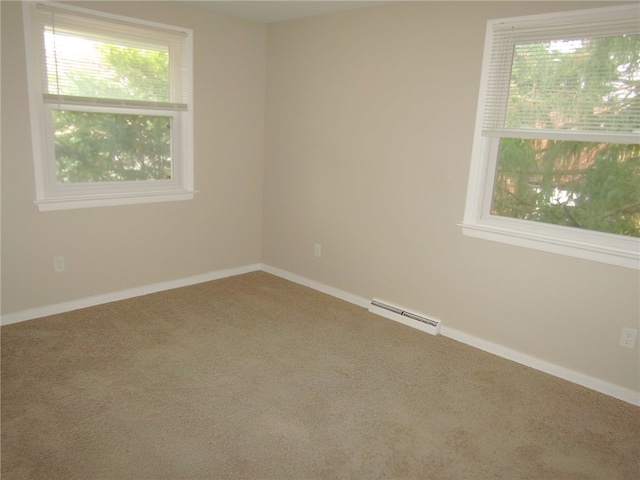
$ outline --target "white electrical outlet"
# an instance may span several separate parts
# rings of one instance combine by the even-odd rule
[[[319,257],[321,257],[321,252],[322,248],[321,244],[317,243],[315,244],[314,245],[314,256]]]
[[[57,256],[53,258],[53,264],[54,272],[59,273],[64,272],[65,268],[65,258],[62,256]]]
[[[620,338],[619,345],[628,348],[633,349],[635,346],[636,338],[639,330],[626,327],[625,326],[622,330]]]

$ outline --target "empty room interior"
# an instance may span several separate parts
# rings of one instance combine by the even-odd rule
[[[502,226],[499,197],[511,208],[520,190],[497,186],[501,174],[490,175],[492,145],[513,145],[509,124],[486,134],[481,111],[494,97],[515,111],[527,102],[484,91],[491,80],[487,43],[497,19],[520,19],[513,24],[565,25],[556,18],[585,23],[580,13],[602,8],[598,21],[617,15],[616,8],[639,8],[636,1],[490,1],[276,2],[104,1],[29,4],[1,1],[1,151],[2,479],[331,479],[623,479],[640,478],[640,298],[638,201],[614,222],[635,218],[623,233],[558,223],[559,241],[535,230],[546,222],[507,218],[515,225],[534,225],[525,234]],[[110,38],[106,25],[115,25],[125,52],[166,37],[187,50],[168,48],[167,62],[182,61],[164,99],[89,100],[90,93],[63,93],[65,28],[94,30],[96,39]],[[144,122],[147,143],[169,131],[170,173],[158,180],[97,181],[64,155],[71,150],[92,153],[93,143],[79,139],[119,122]],[[556,186],[549,204],[531,211],[563,211],[574,221],[582,197]],[[639,41],[618,50],[631,58],[610,71],[639,83]],[[590,38],[543,44],[558,61],[596,42]],[[532,148],[573,141],[561,127],[544,138],[525,132],[519,142]],[[620,182],[639,183],[637,139],[618,143],[631,152]],[[533,47],[521,56],[517,37],[508,63],[512,90]],[[607,96],[607,103],[628,101],[635,123],[640,119],[638,86],[633,93]],[[131,76],[116,88],[150,85],[164,74],[154,69],[139,78]],[[53,39],[57,54],[39,61],[37,38]],[[131,193],[125,189],[154,183],[168,189]],[[546,183],[527,179],[531,195],[544,191]],[[591,147],[630,134],[620,130]],[[598,246],[586,245],[580,234],[590,234]],[[592,171],[555,176],[586,178]],[[84,117],[96,120],[92,127],[81,126]],[[639,31],[615,36],[640,39]],[[575,137],[585,143],[598,132]]]

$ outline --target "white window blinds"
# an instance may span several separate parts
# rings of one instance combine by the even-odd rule
[[[38,4],[36,12],[41,53],[42,90],[44,102],[51,104],[113,106],[170,110],[187,110],[190,68],[186,59],[190,58],[190,43],[185,32],[156,26],[130,23],[117,18],[105,18],[49,4]]]
[[[634,5],[605,12],[565,15],[550,18],[534,17],[526,20],[516,19],[494,24],[491,34],[491,49],[487,91],[483,120],[483,135],[555,139],[559,140],[610,141],[637,143],[640,137],[640,6]]]

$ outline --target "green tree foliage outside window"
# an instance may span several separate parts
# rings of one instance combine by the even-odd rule
[[[171,155],[171,116],[161,115],[122,114],[62,109],[53,111],[56,163],[56,178],[59,183],[166,180],[172,177]],[[158,101],[169,101],[169,52],[148,49],[85,41],[70,36],[69,40],[89,43],[92,54],[101,66],[98,73],[72,68],[65,69],[65,78],[49,78],[50,89],[64,87],[62,94],[71,96]],[[50,76],[57,74],[57,69],[50,67]]]
[[[171,119],[165,116],[131,115],[59,110],[53,111],[55,127],[56,175],[59,183],[161,180],[171,178],[171,148],[170,141]]]
[[[640,145],[636,143],[614,143],[502,137],[500,143],[491,213],[496,215],[636,237],[640,237]],[[616,129],[616,125],[628,125],[627,119],[633,110],[640,108],[640,35],[517,45],[514,53],[508,102],[507,125],[516,128],[524,125],[539,129],[571,131],[574,124],[589,125],[592,131]],[[640,133],[640,124],[630,133]]]

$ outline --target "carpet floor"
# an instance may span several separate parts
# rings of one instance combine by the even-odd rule
[[[369,313],[364,309],[263,272],[256,272],[2,327],[1,470],[3,480],[252,479],[256,480],[385,479],[631,480],[640,478],[640,408],[442,337],[432,336]]]

